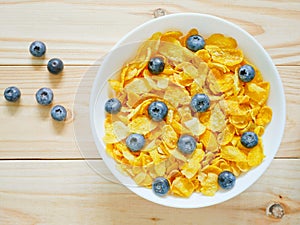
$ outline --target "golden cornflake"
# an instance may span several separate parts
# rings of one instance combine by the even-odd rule
[[[244,57],[242,51],[239,49],[224,49],[219,47],[215,45],[206,45],[205,48],[209,53],[211,56],[213,62],[215,62],[223,64],[227,66],[233,66],[238,64],[242,62]]]
[[[188,197],[192,194],[194,190],[194,186],[192,182],[187,178],[183,177],[176,177],[174,181],[172,182],[171,186],[171,190],[173,194],[183,197]]]
[[[197,120],[197,118],[195,118],[195,117],[190,120],[184,122],[185,126],[190,130],[193,135],[197,135],[198,136],[204,133],[206,129],[206,127],[202,124],[201,123],[198,118]]]
[[[216,105],[213,109],[211,114],[210,119],[208,126],[208,130],[209,129],[216,132],[216,131],[220,132],[223,131],[226,126],[226,118],[224,114],[221,110],[219,106],[220,105]]]
[[[165,125],[162,130],[163,134],[162,139],[166,145],[167,146],[172,149],[174,149],[177,145],[178,138],[177,134],[173,128],[173,127],[169,125]]]
[[[209,45],[215,45],[221,48],[228,48],[235,49],[237,47],[237,43],[236,40],[230,37],[227,37],[222,34],[216,33],[218,34],[213,34],[209,37],[206,40],[206,44]]]
[[[259,111],[256,117],[256,124],[259,126],[266,126],[271,120],[272,116],[272,112],[271,108],[267,106],[263,106]]]

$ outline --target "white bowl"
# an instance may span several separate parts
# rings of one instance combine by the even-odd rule
[[[174,14],[151,20],[139,26],[130,32],[118,42],[109,54],[105,58],[99,70],[95,80],[91,94],[90,103],[90,121],[95,143],[101,156],[109,169],[118,180],[136,194],[150,201],[167,206],[181,208],[196,208],[208,206],[220,203],[232,198],[241,193],[253,184],[264,172],[270,164],[278,149],[283,135],[285,120],[285,102],[284,93],[280,77],[270,57],[260,44],[248,33],[236,25],[223,19],[210,15],[190,13],[183,13],[179,14]],[[105,119],[104,105],[108,97],[109,88],[107,80],[117,68],[121,68],[126,61],[133,57],[140,43],[148,38],[154,33],[158,31],[163,32],[173,30],[179,30],[185,33],[192,28],[196,28],[205,37],[215,33],[221,33],[236,39],[240,48],[251,62],[256,65],[263,75],[264,79],[270,83],[270,95],[267,104],[273,109],[273,119],[267,127],[263,136],[264,151],[266,156],[262,164],[251,170],[238,178],[234,188],[228,191],[218,191],[212,198],[195,193],[189,198],[183,198],[171,196],[161,197],[156,196],[150,189],[137,187],[131,178],[123,175],[116,169],[114,160],[106,154],[105,145],[102,140],[104,133],[104,117]]]

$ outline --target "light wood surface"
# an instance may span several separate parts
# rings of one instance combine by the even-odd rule
[[[9,225],[22,224],[26,225],[39,224],[147,224],[165,225],[170,224],[201,224],[209,222],[209,224],[253,224],[266,225],[270,224],[291,225],[298,224],[300,214],[299,210],[300,204],[298,179],[300,175],[300,166],[297,160],[278,159],[274,161],[264,176],[245,192],[233,199],[216,206],[198,209],[176,209],[157,205],[147,201],[135,195],[119,184],[115,184],[93,172],[86,162],[79,160],[45,160],[5,161],[0,164],[1,186],[1,195],[0,212],[1,224]],[[265,209],[268,204],[274,201],[282,202],[287,214],[279,221],[265,216]],[[103,177],[110,177],[108,173],[104,172]]]
[[[188,224],[192,225],[205,224],[254,224],[261,225],[270,224],[295,225],[300,223],[300,80],[299,76],[300,66],[300,4],[299,0],[281,1],[274,0],[264,1],[182,1],[176,0],[158,1],[92,0],[38,1],[0,0],[0,225],[43,225],[138,224]],[[77,117],[83,113],[77,110],[87,110],[88,100],[81,100],[79,109],[73,106],[82,77],[89,71],[98,69],[96,61],[104,55],[127,32],[146,21],[153,19],[153,11],[157,8],[165,8],[168,14],[180,12],[191,12],[206,13],[218,16],[235,23],[253,35],[269,53],[278,69],[284,86],[287,104],[287,118],[284,136],[278,153],[265,174],[251,187],[240,195],[219,205],[198,209],[176,209],[160,206],[145,200],[130,192],[127,188],[113,182],[111,176],[96,153],[92,138],[87,136],[82,142],[88,150],[85,154],[79,151],[76,135],[76,125],[83,119]],[[34,94],[42,86],[51,87],[55,93],[54,102],[65,105],[71,114],[65,124],[59,124],[52,121],[49,114],[50,107],[41,107],[36,104]],[[48,73],[45,66],[48,60],[53,57],[60,57],[65,63],[64,76],[53,76]],[[27,50],[33,40],[43,40],[47,45],[47,55],[42,59],[33,59]],[[23,94],[20,103],[16,104],[7,103],[3,97],[3,90],[10,85],[19,86]],[[273,202],[280,202],[286,211],[283,219],[273,219],[265,215],[266,206]],[[92,169],[91,163],[100,166],[104,171],[101,177]],[[83,157],[90,158],[89,164]]]

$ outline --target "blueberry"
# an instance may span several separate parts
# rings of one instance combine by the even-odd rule
[[[54,74],[58,74],[63,70],[64,66],[64,65],[63,61],[57,58],[54,58],[50,59],[47,65],[47,68],[50,73]]]
[[[148,113],[151,119],[158,122],[163,120],[166,116],[168,112],[168,108],[166,104],[164,102],[158,101],[153,101],[148,107]]]
[[[246,132],[244,133],[243,133],[240,140],[242,145],[247,148],[252,148],[258,144],[258,136],[253,132]]]
[[[250,65],[246,64],[244,65],[239,68],[238,75],[241,81],[245,82],[249,82],[254,79],[255,75],[255,71],[253,67]]]
[[[51,89],[47,88],[43,88],[39,89],[36,93],[36,100],[39,104],[44,105],[48,105],[52,103],[53,97],[53,93]]]
[[[129,135],[126,140],[126,145],[131,151],[136,152],[142,149],[145,144],[145,140],[144,136],[140,134],[133,133]]]
[[[162,177],[157,177],[157,179],[156,177],[152,183],[152,189],[156,195],[160,196],[161,197],[167,194],[170,188],[170,186],[169,182],[166,178]]]
[[[4,96],[7,101],[11,102],[15,102],[20,98],[21,94],[20,90],[16,87],[15,86],[11,86],[11,87],[6,88],[4,92]]]
[[[228,171],[224,171],[220,173],[218,177],[218,183],[221,188],[228,190],[233,188],[235,184],[236,178],[232,172]]]
[[[187,48],[192,51],[195,52],[199,50],[204,48],[205,44],[205,41],[203,37],[199,35],[193,35],[191,36],[187,39],[186,44]]]
[[[54,106],[51,110],[51,116],[54,120],[58,121],[62,121],[66,119],[67,113],[66,109],[62,106],[61,105],[58,105]]]
[[[196,148],[196,141],[192,136],[188,135],[181,135],[179,139],[177,145],[180,151],[185,154],[189,154],[193,153]]]
[[[29,48],[30,53],[34,56],[37,57],[41,57],[45,54],[46,50],[46,46],[43,42],[39,41],[36,41],[32,42]]]
[[[205,94],[197,94],[193,96],[190,105],[191,107],[194,112],[203,112],[207,111],[207,110],[210,106],[210,102],[209,97]]]
[[[150,73],[156,75],[161,73],[162,72],[163,72],[165,65],[163,58],[159,57],[154,57],[150,59],[148,63],[148,69]]]
[[[116,98],[112,98],[108,100],[107,100],[105,104],[105,108],[106,112],[111,114],[115,114],[119,112],[120,112],[121,108],[121,102]]]

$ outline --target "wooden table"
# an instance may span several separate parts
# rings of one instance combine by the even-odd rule
[[[299,0],[281,1],[272,0],[266,1],[169,1],[121,1],[72,0],[58,1],[33,1],[1,0],[0,5],[0,183],[0,225],[15,225],[60,224],[69,225],[108,224],[185,224],[254,224],[261,225],[272,224],[293,225],[300,224],[300,104],[300,31],[299,27],[300,15],[300,4]],[[160,206],[140,198],[121,185],[115,184],[96,174],[87,163],[78,149],[73,131],[74,121],[79,119],[73,109],[74,98],[82,76],[94,65],[95,61],[105,54],[127,32],[146,21],[153,19],[153,9],[164,8],[168,14],[180,12],[197,12],[215,15],[235,23],[253,35],[264,47],[271,56],[280,74],[285,90],[287,105],[287,119],[284,137],[278,153],[266,173],[249,189],[233,199],[211,207],[196,209],[177,209]],[[73,115],[63,125],[53,122],[49,115],[49,107],[37,106],[34,95],[37,89],[44,86],[52,88],[55,94],[55,104],[64,104]],[[33,40],[42,40],[47,44],[48,50],[45,59],[36,59],[31,57],[27,48]],[[64,76],[53,76],[48,73],[45,66],[48,60],[53,57],[60,57],[65,63]],[[3,99],[3,90],[10,85],[17,85],[22,91],[21,103],[11,104]],[[276,219],[266,216],[265,209],[272,202],[279,202],[286,212],[282,219]],[[92,157],[88,160],[101,163],[100,159]],[[92,139],[87,141],[93,146]]]

